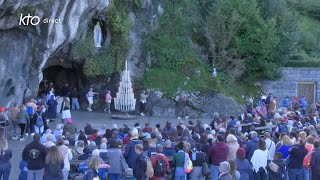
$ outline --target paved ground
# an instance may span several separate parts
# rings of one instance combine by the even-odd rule
[[[105,124],[111,128],[112,124],[117,124],[119,128],[125,123],[131,127],[138,122],[142,128],[146,122],[149,122],[151,127],[155,127],[155,125],[159,123],[163,127],[168,120],[173,124],[171,125],[176,125],[179,121],[173,118],[148,117],[142,117],[138,116],[138,118],[134,120],[118,120],[112,119],[110,115],[100,112],[73,111],[72,112],[72,116],[73,122],[76,126],[78,130],[84,127],[88,121],[91,123],[93,128],[98,128]],[[11,160],[12,166],[10,176],[10,180],[17,180],[20,172],[19,167],[19,162],[21,161],[21,157],[22,151],[26,144],[31,143],[31,136],[27,137],[25,141],[13,140],[11,138],[11,134],[9,131],[8,134],[9,148],[13,150],[13,156]],[[56,119],[56,121],[48,123],[50,127],[53,131],[55,128],[57,123],[61,123],[61,119]],[[210,119],[202,119],[201,122],[210,124]],[[181,120],[186,124],[189,120]]]

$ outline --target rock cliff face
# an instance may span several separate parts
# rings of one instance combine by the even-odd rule
[[[42,79],[42,71],[50,57],[54,57],[56,53],[78,38],[79,33],[85,31],[93,17],[99,19],[104,16],[104,12],[110,2],[107,0],[92,0],[88,1],[76,0],[63,0],[59,1],[51,0],[9,0],[11,1],[0,0],[0,75],[1,79],[0,88],[0,104],[8,107],[14,102],[21,103],[23,99],[37,94],[39,84]],[[28,25],[22,25],[27,23],[27,19],[23,19],[24,16],[28,16],[29,13],[33,17],[38,16],[40,20],[39,24],[33,26],[30,21]],[[32,20],[33,24],[37,24],[37,18]],[[55,21],[50,23],[46,23],[47,20]]]

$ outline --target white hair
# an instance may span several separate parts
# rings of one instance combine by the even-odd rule
[[[99,149],[96,149],[92,151],[92,157],[99,157],[100,156],[100,152]]]
[[[224,161],[220,163],[220,165],[219,169],[221,174],[224,173],[229,173],[230,171],[230,164],[226,161]]]
[[[229,134],[226,139],[227,143],[230,143],[237,142],[237,139],[233,134]]]
[[[138,129],[134,128],[133,128],[131,132],[131,136],[134,137],[138,137],[139,135]]]

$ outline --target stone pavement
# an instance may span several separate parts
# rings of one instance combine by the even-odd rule
[[[110,115],[100,112],[90,112],[79,110],[75,111],[71,111],[72,115],[73,122],[77,128],[78,132],[82,128],[84,128],[87,122],[90,122],[93,128],[99,129],[105,123],[107,127],[111,128],[112,124],[117,124],[118,128],[122,127],[125,122],[129,127],[133,127],[134,124],[138,122],[143,129],[145,122],[149,122],[151,127],[155,127],[155,125],[159,123],[163,128],[168,120],[172,123],[173,127],[180,121],[173,118],[148,117],[143,117],[139,116],[134,120],[118,120],[112,119]],[[13,140],[11,138],[11,134],[9,129],[8,136],[9,147],[13,152],[13,156],[11,160],[12,166],[10,176],[10,180],[17,180],[20,172],[19,168],[19,164],[21,160],[22,151],[26,144],[30,143],[32,139],[30,136],[25,138],[25,141]],[[62,123],[59,117],[55,121],[49,122],[49,126],[53,132],[57,123]],[[202,123],[206,123],[208,124],[212,121],[209,119],[201,119]],[[187,124],[189,120],[180,120]],[[20,129],[17,130],[20,132]]]

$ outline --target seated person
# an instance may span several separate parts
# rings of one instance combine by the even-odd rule
[[[75,139],[71,137],[69,132],[66,132],[65,134],[65,138],[64,139],[69,141],[70,146],[75,146]]]
[[[106,160],[108,158],[107,155],[107,144],[106,143],[102,143],[100,146],[100,156],[101,158]]]
[[[74,149],[72,150],[73,156],[73,158],[74,156],[76,160],[77,158],[75,157],[78,157],[83,154],[84,154],[84,142],[81,140],[79,140],[76,145]]]

